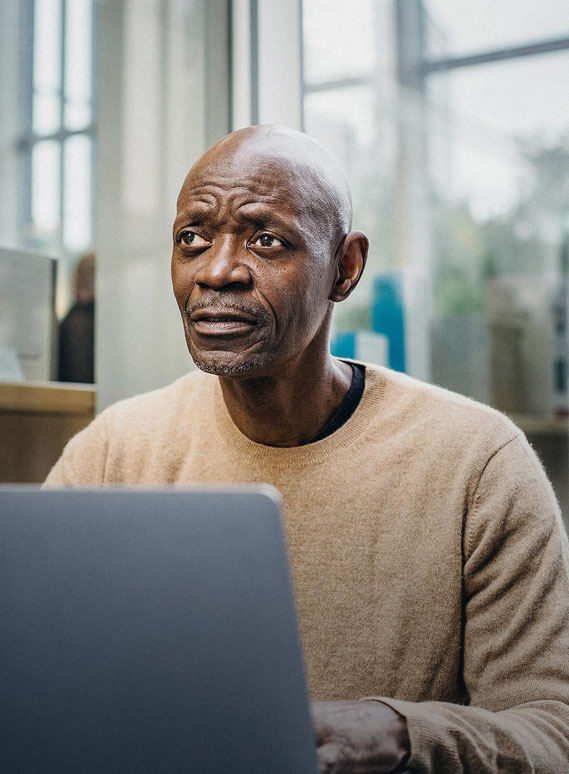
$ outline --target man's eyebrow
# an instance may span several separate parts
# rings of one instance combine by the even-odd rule
[[[210,208],[205,206],[201,207],[196,205],[185,209],[177,213],[174,223],[174,229],[182,222],[189,223],[189,224],[201,222],[207,220],[211,213]]]
[[[298,234],[301,230],[299,224],[294,220],[288,219],[274,213],[274,212],[266,210],[262,206],[256,207],[249,207],[248,211],[240,208],[237,213],[237,218],[260,228],[265,228],[284,231],[293,234]]]
[[[262,202],[255,202],[247,201],[237,206],[232,212],[236,220],[252,225],[260,229],[268,229],[282,232],[284,236],[297,237],[305,232],[301,222],[295,217],[288,218],[274,211],[272,207],[268,207]],[[179,210],[174,221],[173,227],[174,231],[182,225],[191,225],[206,224],[216,218],[217,208],[211,206],[210,202],[200,201],[188,202],[184,208]]]

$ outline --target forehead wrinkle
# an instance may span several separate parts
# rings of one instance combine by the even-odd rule
[[[236,220],[242,220],[248,223],[256,224],[261,227],[276,228],[282,228],[304,234],[305,232],[302,222],[295,217],[290,217],[283,215],[282,211],[271,208],[266,208],[265,204],[270,202],[270,198],[265,196],[265,202],[248,198],[241,202],[236,204],[232,214]]]
[[[248,159],[250,167],[256,168],[250,175],[259,183],[267,185],[271,188],[278,184],[282,196],[283,191],[294,205],[300,219],[308,218],[316,221],[314,225],[321,226],[327,221],[327,226],[324,230],[330,234],[347,233],[351,228],[352,205],[350,191],[346,176],[337,161],[323,148],[302,134],[295,133],[296,140],[291,143],[287,141],[260,145],[256,142],[244,142],[235,152],[235,158],[243,157]]]
[[[274,178],[263,174],[258,174],[244,180],[235,181],[234,176],[226,175],[227,183],[221,180],[194,183],[188,182],[184,185],[178,200],[178,209],[180,216],[185,212],[195,209],[209,209],[226,212],[228,209],[232,216],[236,216],[240,208],[250,205],[282,206],[282,189],[275,187]],[[288,200],[289,205],[293,200],[292,195]],[[202,208],[198,205],[206,205]]]
[[[184,185],[178,200],[178,206],[188,206],[191,201],[204,201],[204,203],[219,207],[226,203],[233,207],[235,198],[244,197],[245,199],[256,200],[273,201],[279,197],[275,193],[274,184],[265,186],[265,190],[259,190],[254,181],[245,180],[236,183],[228,180],[227,184],[220,182],[211,182],[194,185]]]
[[[227,215],[226,206],[234,219],[239,208],[252,199],[270,206],[275,206],[293,216],[297,233],[317,235],[333,248],[351,227],[351,204],[349,189],[337,162],[322,149],[315,154],[305,153],[302,146],[275,147],[246,142],[233,147],[223,141],[203,156],[190,172],[186,181],[191,185],[191,190],[215,190],[218,205]],[[225,151],[223,156],[215,155],[216,149]]]
[[[321,222],[323,216],[331,221],[326,229],[336,233],[346,233],[351,229],[352,207],[350,188],[347,177],[336,159],[322,146],[307,135],[286,127],[269,125],[244,128],[229,135],[210,148],[196,162],[188,174],[186,181],[213,178],[217,182],[234,184],[245,179],[259,191],[272,189],[277,181],[282,193],[282,184],[286,186],[284,193],[294,199],[304,191],[297,191],[294,178],[299,181],[308,198],[303,204],[304,213],[315,213]]]
[[[223,191],[222,187],[211,184],[197,184],[192,185],[186,180],[181,190],[178,199],[178,207],[182,206],[186,206],[189,200],[201,201],[205,203],[214,205]]]

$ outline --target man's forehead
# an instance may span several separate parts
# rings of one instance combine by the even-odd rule
[[[260,149],[251,148],[244,152],[226,153],[221,156],[204,157],[190,170],[180,192],[180,202],[202,193],[207,194],[208,190],[236,194],[250,192],[267,199],[278,200],[284,196],[288,197],[301,196],[304,190],[314,185],[314,175],[313,171],[293,158],[273,153],[264,152]]]
[[[303,133],[281,127],[251,127],[229,135],[207,151],[194,165],[186,177],[178,199],[178,215],[197,199],[213,204],[221,199],[246,200],[248,196],[253,201],[263,201],[276,207],[287,207],[287,212],[309,217],[323,223],[334,233],[347,233],[351,227],[351,198],[345,174],[335,159],[320,145]]]
[[[207,169],[187,179],[178,199],[177,215],[175,224],[187,218],[222,219],[230,217],[237,221],[263,223],[269,228],[279,228],[300,234],[307,229],[314,228],[315,213],[310,199],[303,195],[302,187],[295,184],[295,178],[282,169],[279,175],[275,166],[268,165],[255,169],[249,169],[241,174],[230,174],[223,170]]]

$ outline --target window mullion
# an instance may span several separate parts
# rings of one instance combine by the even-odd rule
[[[22,45],[20,62],[21,82],[20,121],[20,135],[32,133],[33,87],[34,50],[33,46],[35,21],[34,0],[24,0],[20,7],[20,26]],[[29,229],[32,219],[31,195],[32,179],[32,147],[20,147],[20,180],[22,181],[19,199],[19,217],[18,232],[26,242],[29,237]]]
[[[66,70],[65,66],[66,48],[66,30],[67,0],[61,0],[61,22],[60,45],[60,132],[64,129],[66,83]],[[64,249],[63,239],[64,227],[64,208],[65,186],[65,140],[62,135],[59,141],[60,145],[60,161],[59,176],[60,180],[59,191],[59,205],[60,221],[58,237],[58,247],[61,256]]]

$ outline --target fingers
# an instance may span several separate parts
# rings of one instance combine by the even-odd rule
[[[397,770],[409,754],[409,738],[405,719],[384,703],[373,701],[330,701],[316,703],[311,707],[318,760],[321,774],[386,774]]]
[[[318,747],[325,744],[333,735],[334,731],[334,727],[329,720],[329,708],[330,702],[314,702],[311,707],[311,713],[316,745]]]
[[[340,755],[340,747],[335,743],[331,741],[318,747],[317,754],[320,774],[334,774],[341,771],[341,769],[337,767],[340,765],[339,759]]]

